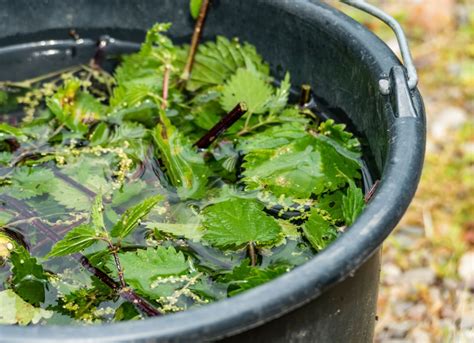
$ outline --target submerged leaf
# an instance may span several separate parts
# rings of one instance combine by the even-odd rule
[[[21,167],[15,169],[11,179],[11,185],[3,189],[17,199],[29,199],[36,196],[39,196],[50,191],[55,188],[55,181],[53,172],[51,170],[39,167],[34,168],[26,167]]]
[[[26,302],[11,289],[8,289],[0,292],[0,324],[12,324],[27,325],[31,323],[36,324],[43,319],[47,319],[52,317],[53,313],[52,311],[45,310],[41,308],[37,308]]]
[[[182,252],[178,252],[172,247],[167,248],[163,247],[159,247],[155,249],[151,248],[146,249],[140,249],[135,252],[118,253],[122,265],[125,281],[131,286],[138,290],[143,294],[153,296],[154,291],[150,284],[158,277],[162,277],[174,275],[181,275],[187,272],[189,267]]]
[[[250,242],[260,245],[268,245],[275,242],[279,238],[281,231],[281,227],[275,219],[269,216],[263,211],[264,207],[259,201],[251,199],[234,198],[206,207],[203,211],[204,220],[203,225],[205,229],[204,239],[208,241],[213,245],[220,247],[239,247]]]
[[[346,194],[342,198],[342,210],[344,218],[346,225],[352,225],[356,219],[361,213],[365,206],[364,196],[362,190],[356,186],[352,180],[349,180],[349,186]]]
[[[124,238],[130,234],[135,228],[139,224],[140,220],[149,214],[149,212],[164,198],[160,195],[157,195],[146,199],[140,203],[130,208],[123,214],[121,218],[112,229],[111,232],[112,237],[117,237]]]
[[[189,143],[171,123],[167,117],[163,116],[160,124],[158,125],[153,133],[153,137],[158,149],[161,158],[166,168],[167,173],[172,185],[176,187],[179,195],[183,200],[188,199],[197,199],[203,196],[206,189],[207,182],[207,178],[210,173],[209,169],[205,163],[202,155]]]
[[[337,236],[337,231],[335,227],[328,221],[316,210],[312,209],[309,216],[308,220],[304,223],[303,227],[303,231],[306,237],[315,250],[319,251],[323,249],[333,241]]]
[[[334,120],[330,119],[323,122],[319,125],[318,132],[323,135],[328,137],[334,141],[338,143],[346,149],[352,152],[360,153],[360,144],[358,140],[352,136],[353,134],[345,130],[347,125],[341,124],[336,124]]]
[[[265,268],[251,267],[249,259],[244,259],[240,265],[236,267],[229,273],[223,275],[220,280],[222,282],[228,283],[228,296],[234,296],[242,292],[270,281],[286,272],[288,272],[291,266],[286,264],[278,264]]]
[[[147,228],[155,230],[158,232],[163,232],[178,237],[183,237],[192,241],[199,242],[203,235],[202,229],[200,227],[199,223],[160,223],[155,222],[147,224]]]
[[[102,117],[104,110],[104,106],[93,96],[80,90],[81,85],[81,81],[77,79],[69,79],[62,88],[58,90],[56,94],[47,100],[47,105],[59,121],[71,130],[75,132],[84,133],[88,131],[88,124]]]
[[[31,304],[38,305],[45,300],[45,287],[47,283],[47,277],[45,274],[42,266],[38,264],[36,258],[32,257],[24,247],[18,246],[11,252],[10,259],[13,267],[12,272],[13,276],[12,283],[14,289],[18,295]]]
[[[321,140],[308,134],[304,134],[287,144],[281,144],[274,143],[273,146],[259,149],[255,148],[246,155],[243,167],[244,182],[249,190],[268,190],[276,196],[285,196],[302,199],[309,198],[312,194],[317,195],[327,191],[333,191],[347,184],[347,177],[356,178],[360,177],[359,172],[360,167],[358,163],[340,154],[332,146]]]

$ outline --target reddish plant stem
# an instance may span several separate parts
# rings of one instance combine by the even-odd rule
[[[198,141],[194,145],[199,148],[202,149],[209,147],[217,138],[220,135],[233,125],[237,121],[247,112],[247,107],[245,103],[242,102],[238,104],[213,127]]]
[[[380,182],[380,180],[376,180],[375,182],[367,193],[364,198],[365,203],[368,203],[370,201],[374,194],[377,189]]]
[[[202,34],[202,33],[209,8],[210,0],[203,0],[197,20],[195,26],[188,55],[187,61],[182,74],[181,79],[186,82],[188,81],[192,72],[193,67],[197,50]]]
[[[78,261],[90,272],[110,288],[117,291],[126,300],[132,302],[132,304],[136,306],[139,311],[148,316],[157,316],[161,314],[159,311],[129,288],[120,287],[114,280],[101,270],[93,266],[87,258],[81,254],[75,254],[71,256]],[[0,201],[3,201],[25,218],[38,217],[38,214],[27,205],[7,195],[0,195]],[[60,240],[61,238],[57,233],[39,220],[35,220],[31,223],[36,227],[54,243]]]
[[[118,258],[117,247],[109,240],[106,241],[109,247],[109,249],[114,259],[114,262],[116,266],[121,287],[123,289],[127,287],[124,277],[123,269],[122,268],[119,257]]]
[[[105,284],[109,287],[114,290],[118,290],[119,288],[118,284],[110,277],[105,273],[99,269],[93,266],[88,259],[84,256],[80,254],[73,254],[72,257],[79,262],[80,262],[83,267],[90,272],[99,279]]]
[[[110,37],[106,36],[102,36],[97,42],[96,45],[96,50],[94,55],[90,62],[90,66],[94,69],[101,69],[106,56],[106,51],[110,41]]]

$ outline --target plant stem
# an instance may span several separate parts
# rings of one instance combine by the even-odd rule
[[[164,111],[167,108],[168,102],[169,83],[171,67],[167,64],[166,64],[164,69],[163,82],[163,96],[162,94],[163,101],[161,107]]]
[[[187,61],[182,74],[181,79],[186,83],[189,79],[193,68],[195,57],[197,50],[201,37],[208,11],[209,10],[210,0],[203,0],[201,6],[199,14],[195,26],[189,51]]]
[[[144,299],[138,295],[132,290],[126,287],[125,288],[121,287],[109,276],[98,268],[94,267],[86,257],[81,254],[75,254],[71,256],[78,261],[90,272],[110,288],[119,292],[119,293],[125,300],[129,301],[137,307],[137,309],[148,316],[156,316],[162,314]],[[14,198],[7,195],[1,195],[0,200],[5,202],[21,215],[26,218],[33,217],[38,217],[37,213],[27,205]],[[39,220],[35,220],[31,223],[37,228],[54,243],[60,240],[61,238],[57,233]]]
[[[244,128],[236,134],[239,136],[242,136],[247,134],[263,126],[264,126],[272,124],[276,124],[280,122],[278,119],[274,119],[269,117],[268,119],[255,125],[249,128]]]
[[[248,245],[248,253],[250,257],[251,261],[251,265],[252,267],[256,266],[257,260],[257,259],[254,242],[249,242]]]
[[[300,95],[299,104],[300,107],[304,107],[309,103],[311,95],[311,86],[307,84],[303,84],[301,87],[301,91]]]
[[[109,249],[114,259],[114,262],[116,266],[118,274],[118,276],[122,289],[126,288],[127,286],[124,278],[124,274],[117,251],[117,247],[108,239],[106,241],[109,247]]]
[[[96,44],[96,50],[94,55],[90,62],[91,69],[92,68],[97,70],[102,68],[102,64],[104,61],[106,54],[106,49],[109,43],[109,37],[107,36],[102,36],[104,37],[100,37]]]
[[[374,194],[377,189],[380,182],[380,180],[376,180],[375,182],[367,193],[364,198],[365,203],[368,203],[370,201]]]
[[[0,87],[3,87],[10,86],[8,87],[26,88],[26,89],[31,88],[34,83],[37,83],[54,77],[66,73],[74,73],[79,71],[83,68],[80,66],[73,66],[67,68],[52,72],[51,73],[43,74],[37,77],[22,81],[18,82],[8,81],[4,81],[0,82]]]
[[[252,116],[253,113],[251,112],[249,112],[247,116],[245,121],[243,130],[247,131],[249,130],[250,120]]]
[[[199,148],[202,149],[209,147],[217,138],[220,135],[233,125],[237,121],[247,112],[247,107],[245,103],[242,102],[238,104],[226,115],[213,127],[198,141],[194,145]]]

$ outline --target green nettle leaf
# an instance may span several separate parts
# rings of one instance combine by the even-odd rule
[[[290,77],[289,71],[287,72],[279,87],[274,94],[270,99],[267,105],[271,113],[277,113],[283,110],[287,105],[289,95],[291,86]]]
[[[365,202],[363,193],[361,189],[357,187],[353,181],[349,179],[349,186],[346,194],[342,198],[342,209],[343,215],[346,225],[352,225],[356,219],[361,213],[365,206]]]
[[[191,16],[196,20],[199,14],[202,3],[202,0],[190,0],[190,10]]]
[[[35,324],[39,323],[43,319],[47,319],[52,317],[53,313],[52,311],[45,310],[41,308],[37,308],[26,302],[11,289],[8,289],[0,292],[0,324],[17,324],[22,325]]]
[[[234,108],[238,103],[243,102],[247,105],[249,114],[260,114],[266,112],[268,108],[268,103],[273,94],[272,88],[269,83],[263,80],[261,76],[256,73],[246,69],[240,68],[224,86],[222,92],[222,96],[220,102],[224,110],[228,112]]]
[[[277,264],[264,269],[256,267],[251,267],[249,259],[244,259],[241,264],[233,269],[232,272],[225,274],[220,278],[220,281],[228,284],[228,296],[234,296],[242,292],[265,283],[287,272],[291,269],[291,266],[287,264]]]
[[[336,124],[334,120],[330,119],[319,124],[318,132],[323,135],[328,137],[335,141],[351,152],[360,153],[360,144],[358,140],[354,138],[352,133],[345,131],[347,125],[343,124]]]
[[[67,157],[67,164],[60,169],[61,172],[67,175],[72,179],[86,188],[97,193],[105,193],[113,187],[108,180],[113,177],[113,169],[111,167],[111,162],[113,162],[113,154],[99,156],[91,155],[83,155],[76,157]],[[75,189],[76,191],[81,193],[69,207],[70,208],[74,208],[79,210],[84,209],[89,209],[91,205],[91,202],[88,195],[79,189]],[[67,184],[68,191],[70,191],[71,185]],[[57,195],[61,191],[57,191]],[[64,186],[59,187],[63,188]]]
[[[34,168],[26,167],[16,168],[12,178],[12,183],[10,187],[9,193],[17,199],[27,199],[44,194],[54,188],[54,175],[51,170],[39,167]]]
[[[86,133],[88,130],[88,123],[92,122],[101,118],[104,111],[104,107],[93,95],[80,91],[81,81],[74,78],[67,81],[63,87],[52,97],[46,101],[48,107],[60,122],[72,131],[82,133]]]
[[[91,199],[84,193],[80,190],[71,185],[62,179],[56,178],[48,190],[49,195],[55,199],[58,203],[70,209],[81,211],[88,211],[91,206]]]
[[[103,216],[104,208],[102,200],[102,195],[100,192],[96,197],[93,204],[91,211],[91,223],[96,232],[101,232],[99,231],[105,230],[104,218]]]
[[[317,200],[314,207],[322,211],[330,217],[333,222],[344,222],[344,218],[342,210],[342,198],[345,193],[340,190],[334,191],[336,192],[322,194]]]
[[[153,137],[158,149],[160,155],[166,168],[167,173],[172,185],[176,187],[180,198],[185,199],[197,199],[203,196],[206,190],[207,180],[210,171],[203,158],[190,143],[184,139],[177,130],[170,122],[168,118],[162,115],[162,120],[153,133]]]
[[[12,283],[14,289],[18,295],[31,304],[38,305],[45,300],[45,287],[47,283],[47,277],[45,274],[42,266],[38,264],[36,258],[30,256],[27,250],[23,246],[18,246],[11,252],[10,259],[13,267],[12,272],[13,276]]]
[[[202,212],[204,218],[203,223],[205,230],[204,239],[210,242],[212,245],[220,247],[239,247],[250,242],[253,242],[258,245],[268,245],[274,243],[280,236],[281,228],[277,221],[263,212],[264,206],[258,200],[248,199],[235,198],[206,207]]]
[[[146,188],[146,183],[140,180],[130,183],[124,184],[121,188],[114,191],[112,197],[112,206],[118,206],[128,202],[128,201],[142,193]]]
[[[13,156],[13,154],[9,152],[3,151],[4,152],[0,152],[0,165],[6,166],[10,164]]]
[[[242,139],[237,147],[245,153],[256,151],[263,149],[273,149],[285,146],[297,139],[303,138],[307,136],[305,129],[305,122],[299,122],[295,120],[281,125],[269,128],[264,131]]]
[[[13,218],[15,217],[15,215],[6,211],[1,211],[0,214],[0,226],[2,227],[6,224]],[[1,238],[1,234],[0,235]],[[1,230],[0,232],[1,233]]]
[[[7,101],[9,97],[9,95],[6,91],[0,90],[0,106],[3,106]]]
[[[90,137],[90,144],[93,146],[99,145],[107,143],[109,137],[110,131],[110,130],[107,124],[103,122],[100,122],[94,130]]]
[[[158,232],[163,232],[178,237],[183,237],[193,241],[198,242],[202,239],[203,233],[199,223],[162,223],[152,222],[154,223],[147,223],[146,228],[154,230]]]
[[[76,227],[67,233],[64,238],[56,243],[46,257],[50,258],[53,257],[63,256],[80,252],[96,243],[101,237],[95,229],[91,225],[83,224]]]
[[[334,148],[324,141],[307,134],[300,138],[296,138],[289,144],[276,147],[277,143],[271,148],[254,149],[246,155],[243,165],[244,170],[243,175],[248,190],[264,190],[272,192],[276,196],[286,196],[303,199],[308,198],[313,194],[317,195],[327,191],[333,191],[347,184],[347,177],[356,178],[360,177],[359,171],[360,167],[358,163],[342,155]]]
[[[129,235],[136,227],[139,223],[141,219],[148,215],[151,210],[161,201],[163,200],[163,196],[157,195],[146,199],[140,203],[130,208],[123,214],[121,218],[112,229],[111,232],[112,237],[118,237],[123,238]]]
[[[312,209],[309,216],[307,221],[303,224],[303,231],[305,236],[311,244],[313,248],[319,251],[323,249],[328,245],[335,239],[337,238],[337,229],[316,210]]]
[[[21,141],[26,141],[27,137],[24,132],[20,129],[12,126],[6,123],[0,123],[0,140],[4,138],[14,137]]]
[[[167,248],[163,247],[159,247],[155,249],[151,248],[146,249],[140,249],[134,252],[119,253],[119,256],[123,271],[125,280],[129,285],[138,290],[143,294],[155,297],[156,295],[151,285],[154,280],[158,277],[175,276],[184,274],[188,272],[189,266],[182,252],[178,252],[172,247]]]
[[[210,41],[199,45],[191,77],[187,84],[186,88],[190,91],[195,91],[201,88],[221,85],[240,68],[244,68],[261,74],[267,76],[269,75],[269,66],[256,51],[255,47],[247,43],[242,44],[236,40],[230,40],[222,36],[218,36],[215,42]],[[177,57],[176,64],[178,68],[182,69],[185,64],[188,52],[187,48],[177,50]]]

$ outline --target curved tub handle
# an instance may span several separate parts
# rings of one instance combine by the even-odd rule
[[[401,51],[403,62],[407,71],[408,77],[407,83],[410,90],[414,90],[417,86],[418,80],[417,72],[412,58],[407,39],[401,26],[395,19],[377,7],[368,3],[364,0],[339,0],[342,2],[376,17],[385,23],[394,31]],[[379,88],[381,93],[385,95],[389,95],[391,90],[391,82],[387,79],[381,79],[379,82]]]

